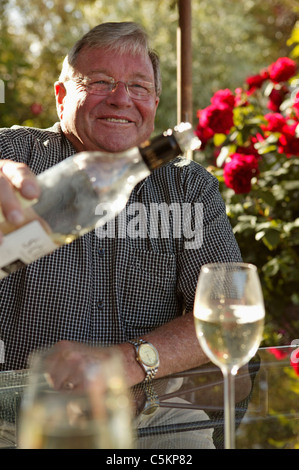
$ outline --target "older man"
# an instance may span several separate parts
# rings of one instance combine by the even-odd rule
[[[0,336],[5,346],[4,370],[26,368],[30,351],[60,342],[53,375],[58,387],[67,380],[75,386],[80,382],[80,366],[91,359],[101,360],[101,346],[113,345],[122,353],[129,384],[133,385],[202,364],[206,359],[198,344],[193,323],[192,310],[197,279],[202,265],[208,262],[240,261],[240,253],[227,218],[216,180],[205,169],[193,162],[185,166],[181,161],[168,164],[137,185],[127,204],[141,203],[148,207],[153,203],[180,204],[201,203],[203,208],[203,240],[199,247],[186,249],[182,239],[174,236],[133,238],[99,238],[92,232],[2,280],[0,284]],[[38,197],[39,191],[35,175],[79,151],[103,150],[110,152],[122,151],[140,144],[151,136],[161,88],[158,56],[149,48],[145,32],[135,23],[108,23],[97,26],[76,43],[65,60],[59,81],[55,85],[56,103],[60,122],[45,130],[14,126],[0,131],[0,202],[5,218],[16,225],[22,225],[23,213],[14,192],[15,187],[28,199]],[[137,357],[144,345],[146,356]],[[84,342],[98,347],[82,346]],[[148,353],[151,357],[147,364]]]

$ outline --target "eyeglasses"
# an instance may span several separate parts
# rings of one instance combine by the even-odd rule
[[[133,80],[126,82],[120,80],[116,81],[111,77],[103,76],[105,77],[97,77],[93,79],[74,79],[72,80],[84,86],[90,94],[105,96],[110,93],[115,91],[119,83],[122,83],[125,87],[128,94],[132,99],[137,100],[147,100],[154,94],[155,86],[150,82],[139,80]]]

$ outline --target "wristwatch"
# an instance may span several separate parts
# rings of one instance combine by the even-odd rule
[[[142,339],[135,339],[127,341],[135,347],[136,355],[136,359],[141,366],[145,372],[146,376],[144,382],[146,383],[153,379],[156,374],[158,370],[159,364],[159,355],[157,349],[150,343]]]

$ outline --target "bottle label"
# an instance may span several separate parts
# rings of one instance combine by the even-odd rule
[[[52,240],[42,227],[38,221],[34,221],[5,236],[1,245],[0,246],[0,280],[13,272],[23,267],[39,258],[48,254],[55,250],[58,247]]]

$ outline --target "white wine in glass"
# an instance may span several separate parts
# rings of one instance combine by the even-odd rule
[[[245,263],[216,263],[202,266],[198,281],[194,306],[194,315],[196,331],[199,342],[204,352],[211,361],[221,369],[224,377],[224,410],[225,448],[235,448],[235,421],[234,376],[240,367],[244,366],[255,354],[262,340],[265,312],[262,290],[256,266]]]

